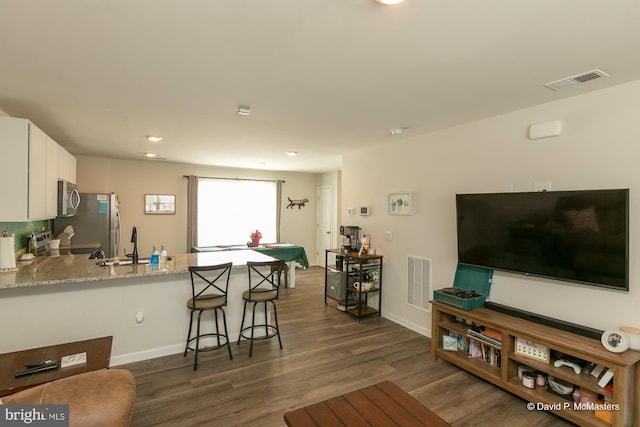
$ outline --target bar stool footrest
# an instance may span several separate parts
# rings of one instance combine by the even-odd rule
[[[212,346],[202,347],[198,348],[198,352],[204,352],[217,350],[224,347],[228,344],[230,344],[230,342],[224,334],[220,333],[210,333],[204,334],[199,336],[200,340],[206,337],[217,337],[222,341],[219,345],[217,344]],[[188,340],[187,346],[187,350],[192,351],[196,351],[195,346],[190,346],[190,344],[198,339],[198,337],[194,337]]]
[[[279,334],[279,331],[277,327],[272,325],[266,325],[258,325],[250,326],[243,328],[240,332],[240,337],[249,340],[253,339],[254,340],[260,340],[273,338]],[[251,337],[250,332],[252,328],[257,330],[258,329],[262,329],[264,332],[265,326],[269,329],[269,332],[265,335]],[[246,332],[249,335],[245,335]]]

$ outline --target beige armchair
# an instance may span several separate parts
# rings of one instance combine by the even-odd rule
[[[133,376],[129,371],[121,369],[109,369],[84,373],[40,385],[2,398],[2,404],[69,404],[69,427],[110,427],[129,426],[132,418],[135,401],[136,384]]]

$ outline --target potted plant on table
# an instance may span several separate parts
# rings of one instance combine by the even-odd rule
[[[250,247],[258,247],[259,245],[260,240],[262,237],[262,233],[258,230],[254,230],[256,231],[250,234],[250,239],[251,239],[248,243],[249,248]]]

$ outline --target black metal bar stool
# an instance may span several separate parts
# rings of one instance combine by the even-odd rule
[[[272,338],[277,336],[281,350],[283,348],[281,340],[277,317],[277,311],[275,302],[278,298],[281,281],[281,274],[284,268],[285,263],[281,260],[276,261],[262,262],[247,262],[248,271],[249,289],[243,293],[242,297],[244,301],[243,315],[238,340],[238,346],[242,338],[248,339],[250,343],[249,357],[252,357],[253,343],[256,340],[263,340]],[[264,323],[256,324],[256,306],[262,302],[264,305]],[[252,315],[251,326],[244,327],[245,316],[248,302],[252,304]],[[268,303],[272,304],[274,322],[270,324],[268,313]],[[264,328],[265,335],[255,336],[254,332],[260,328]]]
[[[187,301],[187,308],[191,309],[189,328],[184,354],[185,358],[188,350],[194,351],[194,370],[197,370],[199,352],[216,350],[223,346],[227,347],[230,359],[233,359],[229,342],[224,307],[227,303],[227,294],[232,262],[209,266],[190,266],[189,270],[191,278],[192,298]],[[209,333],[201,334],[200,327],[202,314],[206,311],[213,311],[215,319],[215,333]],[[200,339],[206,337],[215,337],[218,345],[200,348]],[[198,311],[196,335],[191,337],[194,313]],[[218,311],[221,311],[224,330],[220,332],[218,320]],[[194,340],[196,345],[190,346]]]

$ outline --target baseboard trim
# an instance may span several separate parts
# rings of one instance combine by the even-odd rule
[[[408,321],[400,317],[393,315],[386,314],[382,314],[382,318],[383,317],[393,322],[405,327],[426,337],[431,338],[431,329]]]
[[[124,354],[120,355],[112,356],[110,363],[111,367],[147,360],[160,357],[182,353],[184,350],[184,343],[154,348],[138,352]]]

